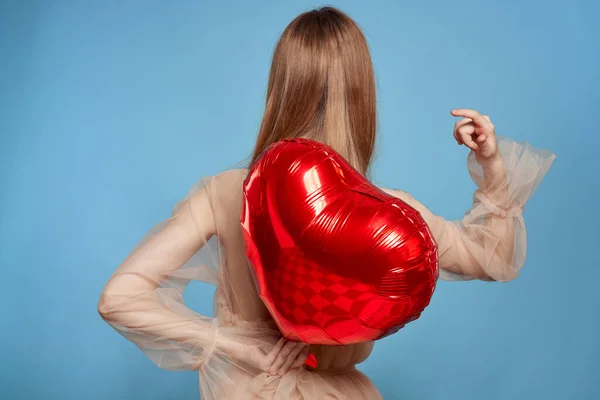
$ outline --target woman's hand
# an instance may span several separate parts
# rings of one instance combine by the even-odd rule
[[[281,338],[269,353],[260,360],[259,368],[271,375],[276,375],[281,376],[288,372],[289,370],[301,367],[305,362],[307,358],[309,349],[309,345],[305,343],[286,340],[285,338]]]
[[[215,345],[218,351],[236,360],[239,360],[255,367],[261,371],[273,375],[282,375],[293,369],[301,367],[305,363],[310,366],[316,366],[315,363],[314,355],[309,355],[309,345],[305,343],[287,340],[283,337],[278,339],[270,335],[263,337],[246,338],[242,335],[228,334],[223,334],[221,330],[229,328],[222,328],[218,331],[222,333],[217,335]]]
[[[488,164],[497,160],[500,158],[494,125],[488,116],[479,114],[477,111],[468,109],[455,109],[450,112],[454,116],[464,118],[456,122],[454,129],[454,136],[458,144],[466,146],[475,152],[477,162],[481,164]]]

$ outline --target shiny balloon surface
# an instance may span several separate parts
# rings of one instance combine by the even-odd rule
[[[395,332],[420,316],[429,303],[438,279],[438,265],[437,246],[427,225],[419,213],[403,201],[384,192],[372,184],[330,147],[308,139],[286,139],[271,145],[252,166],[244,183],[244,200],[241,223],[248,256],[261,297],[285,337],[313,344],[348,344],[379,339]]]

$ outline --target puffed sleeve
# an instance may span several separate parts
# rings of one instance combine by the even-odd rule
[[[226,391],[262,372],[267,355],[281,337],[281,333],[272,325],[261,320],[243,321],[232,313],[232,304],[245,305],[244,310],[253,315],[260,315],[259,308],[263,306],[251,280],[243,270],[228,271],[222,238],[228,236],[226,217],[234,222],[232,229],[238,226],[240,207],[226,207],[241,191],[238,171],[230,170],[212,177],[203,178],[193,185],[186,196],[175,205],[170,217],[160,222],[145,235],[112,275],[101,294],[97,309],[103,319],[124,337],[134,343],[159,367],[171,370],[199,370],[203,398],[210,399],[224,398]],[[215,285],[214,317],[201,315],[187,306],[184,301],[184,293],[188,284],[195,280]]]
[[[148,232],[118,268],[104,288],[98,305],[99,311],[104,320],[125,337],[136,344],[158,366],[166,369],[177,370],[196,369],[213,353],[217,328],[214,318],[203,316],[185,306],[183,296],[186,285],[193,279],[217,284],[217,264],[214,260],[218,255],[214,236],[215,228],[205,185],[206,178],[194,185],[187,196],[173,208],[171,217],[162,221]]]
[[[460,221],[449,221],[433,213],[411,195],[403,191],[383,189],[389,193],[398,197],[419,211],[429,226],[439,247],[440,278],[446,280],[468,280],[475,279],[501,281],[508,281],[516,278],[525,261],[526,253],[526,232],[523,210],[525,205],[546,174],[555,158],[554,153],[534,148],[526,143],[519,143],[504,137],[498,137],[498,143],[502,161],[492,166],[483,167],[477,161],[473,152],[468,155],[468,170],[477,187],[473,197],[473,204]]]

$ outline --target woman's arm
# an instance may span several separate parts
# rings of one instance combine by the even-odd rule
[[[398,197],[419,211],[429,226],[439,247],[440,277],[447,280],[460,280],[475,279],[495,281],[507,281],[515,279],[525,260],[526,250],[526,233],[522,209],[547,172],[555,157],[551,152],[535,149],[526,144],[520,144],[503,137],[497,138],[489,118],[470,110],[458,110],[452,114],[467,117],[456,124],[454,134],[458,143],[463,144],[471,149],[468,160],[469,171],[477,186],[473,199],[473,205],[460,221],[449,221],[433,213],[407,192],[385,189],[388,193]]]
[[[438,246],[439,261],[442,279],[457,280],[477,279],[491,281],[508,281],[516,278],[520,267],[519,260],[515,258],[515,233],[516,227],[513,221],[500,217],[484,216],[482,224],[466,224],[462,221],[449,221],[440,216],[433,213],[425,206],[408,193],[400,190],[382,189],[388,193],[399,198],[420,212],[429,227]],[[476,202],[472,209],[478,208]]]
[[[239,189],[234,173],[226,172],[208,180],[200,189],[196,185],[187,197],[175,207],[172,216],[152,229],[119,267],[104,288],[98,304],[98,310],[103,319],[124,336],[136,344],[158,367],[174,370],[198,369],[202,365],[208,364],[207,369],[217,374],[226,367],[231,373],[267,372],[274,374],[283,374],[289,370],[301,366],[307,358],[308,345],[283,339],[278,331],[262,327],[261,323],[253,327],[218,326],[217,319],[200,315],[186,307],[183,300],[183,293],[190,280],[202,280],[216,285],[223,284],[217,276],[222,265],[219,250],[212,246],[219,233],[217,219],[214,206],[216,202],[222,203],[221,192],[230,193]]]
[[[214,346],[216,327],[212,318],[201,316],[184,306],[182,297],[183,291],[170,283],[169,277],[197,252],[210,238],[215,232],[214,220],[206,189],[202,188],[184,202],[166,223],[134,250],[119,267],[107,283],[101,295],[98,305],[99,312],[103,319],[143,350],[161,367],[171,369],[193,369],[198,367],[206,357],[210,356]],[[193,215],[202,215],[201,219],[195,219]]]

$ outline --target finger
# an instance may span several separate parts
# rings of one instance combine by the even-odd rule
[[[285,337],[282,337],[276,344],[267,356],[267,365],[270,367],[276,359],[277,359],[278,355],[283,347],[285,345],[286,341]]]
[[[472,123],[467,123],[469,124],[465,124],[457,128],[457,132],[458,131],[460,135],[471,135],[475,133],[476,129],[475,130],[475,125]]]
[[[294,363],[294,362],[298,356],[299,353],[308,345],[302,342],[297,342],[296,346],[292,347],[289,354],[283,360],[282,366],[280,369],[280,374],[286,373],[289,369],[289,366]]]
[[[465,146],[466,146],[472,150],[476,151],[477,149],[478,151],[478,144],[473,140],[474,135],[463,134],[465,135],[461,135],[462,140]]]
[[[307,344],[301,343],[294,348],[293,348],[289,355],[287,356],[282,365],[279,371],[279,374],[282,375],[284,374],[290,369],[291,365],[295,363],[297,359],[299,354],[306,348],[309,346],[305,345]]]
[[[488,137],[484,134],[480,134],[482,135],[477,136],[475,140],[479,144],[483,143],[487,138]]]
[[[462,140],[458,134],[457,130],[462,126],[463,126],[472,122],[472,120],[468,118],[463,118],[455,123],[454,130],[454,135],[455,139],[459,145],[463,144]]]
[[[464,140],[465,135],[472,135],[475,131],[475,125],[469,119],[469,122],[464,123],[460,125],[456,128],[454,132],[454,136],[458,143],[459,144],[464,144]]]
[[[279,370],[292,350],[298,345],[298,342],[288,341],[283,347],[272,364],[270,370],[270,374],[276,374]]]
[[[494,125],[491,120],[489,116],[485,115],[484,114],[484,118],[488,123],[488,127],[487,131],[491,134],[489,135],[495,135],[495,129]],[[484,135],[482,136],[486,136],[486,137],[488,136]]]
[[[463,143],[459,133],[456,129],[453,134],[455,139],[456,140],[458,145],[462,145]]]
[[[270,368],[270,373],[273,375],[279,375],[281,368],[289,356],[290,352],[297,346],[297,342],[288,341],[281,350],[272,364]]]
[[[457,127],[457,128],[463,125],[473,122],[473,120],[469,118],[465,118],[461,119],[455,123],[455,127]]]
[[[301,351],[296,358],[292,364],[289,369],[299,368],[300,367],[304,365],[308,356],[310,346],[306,345]]]
[[[490,122],[487,120],[480,114],[477,111],[469,109],[455,109],[450,112],[454,116],[461,116],[463,117],[472,119],[476,124],[480,125],[484,125]]]

